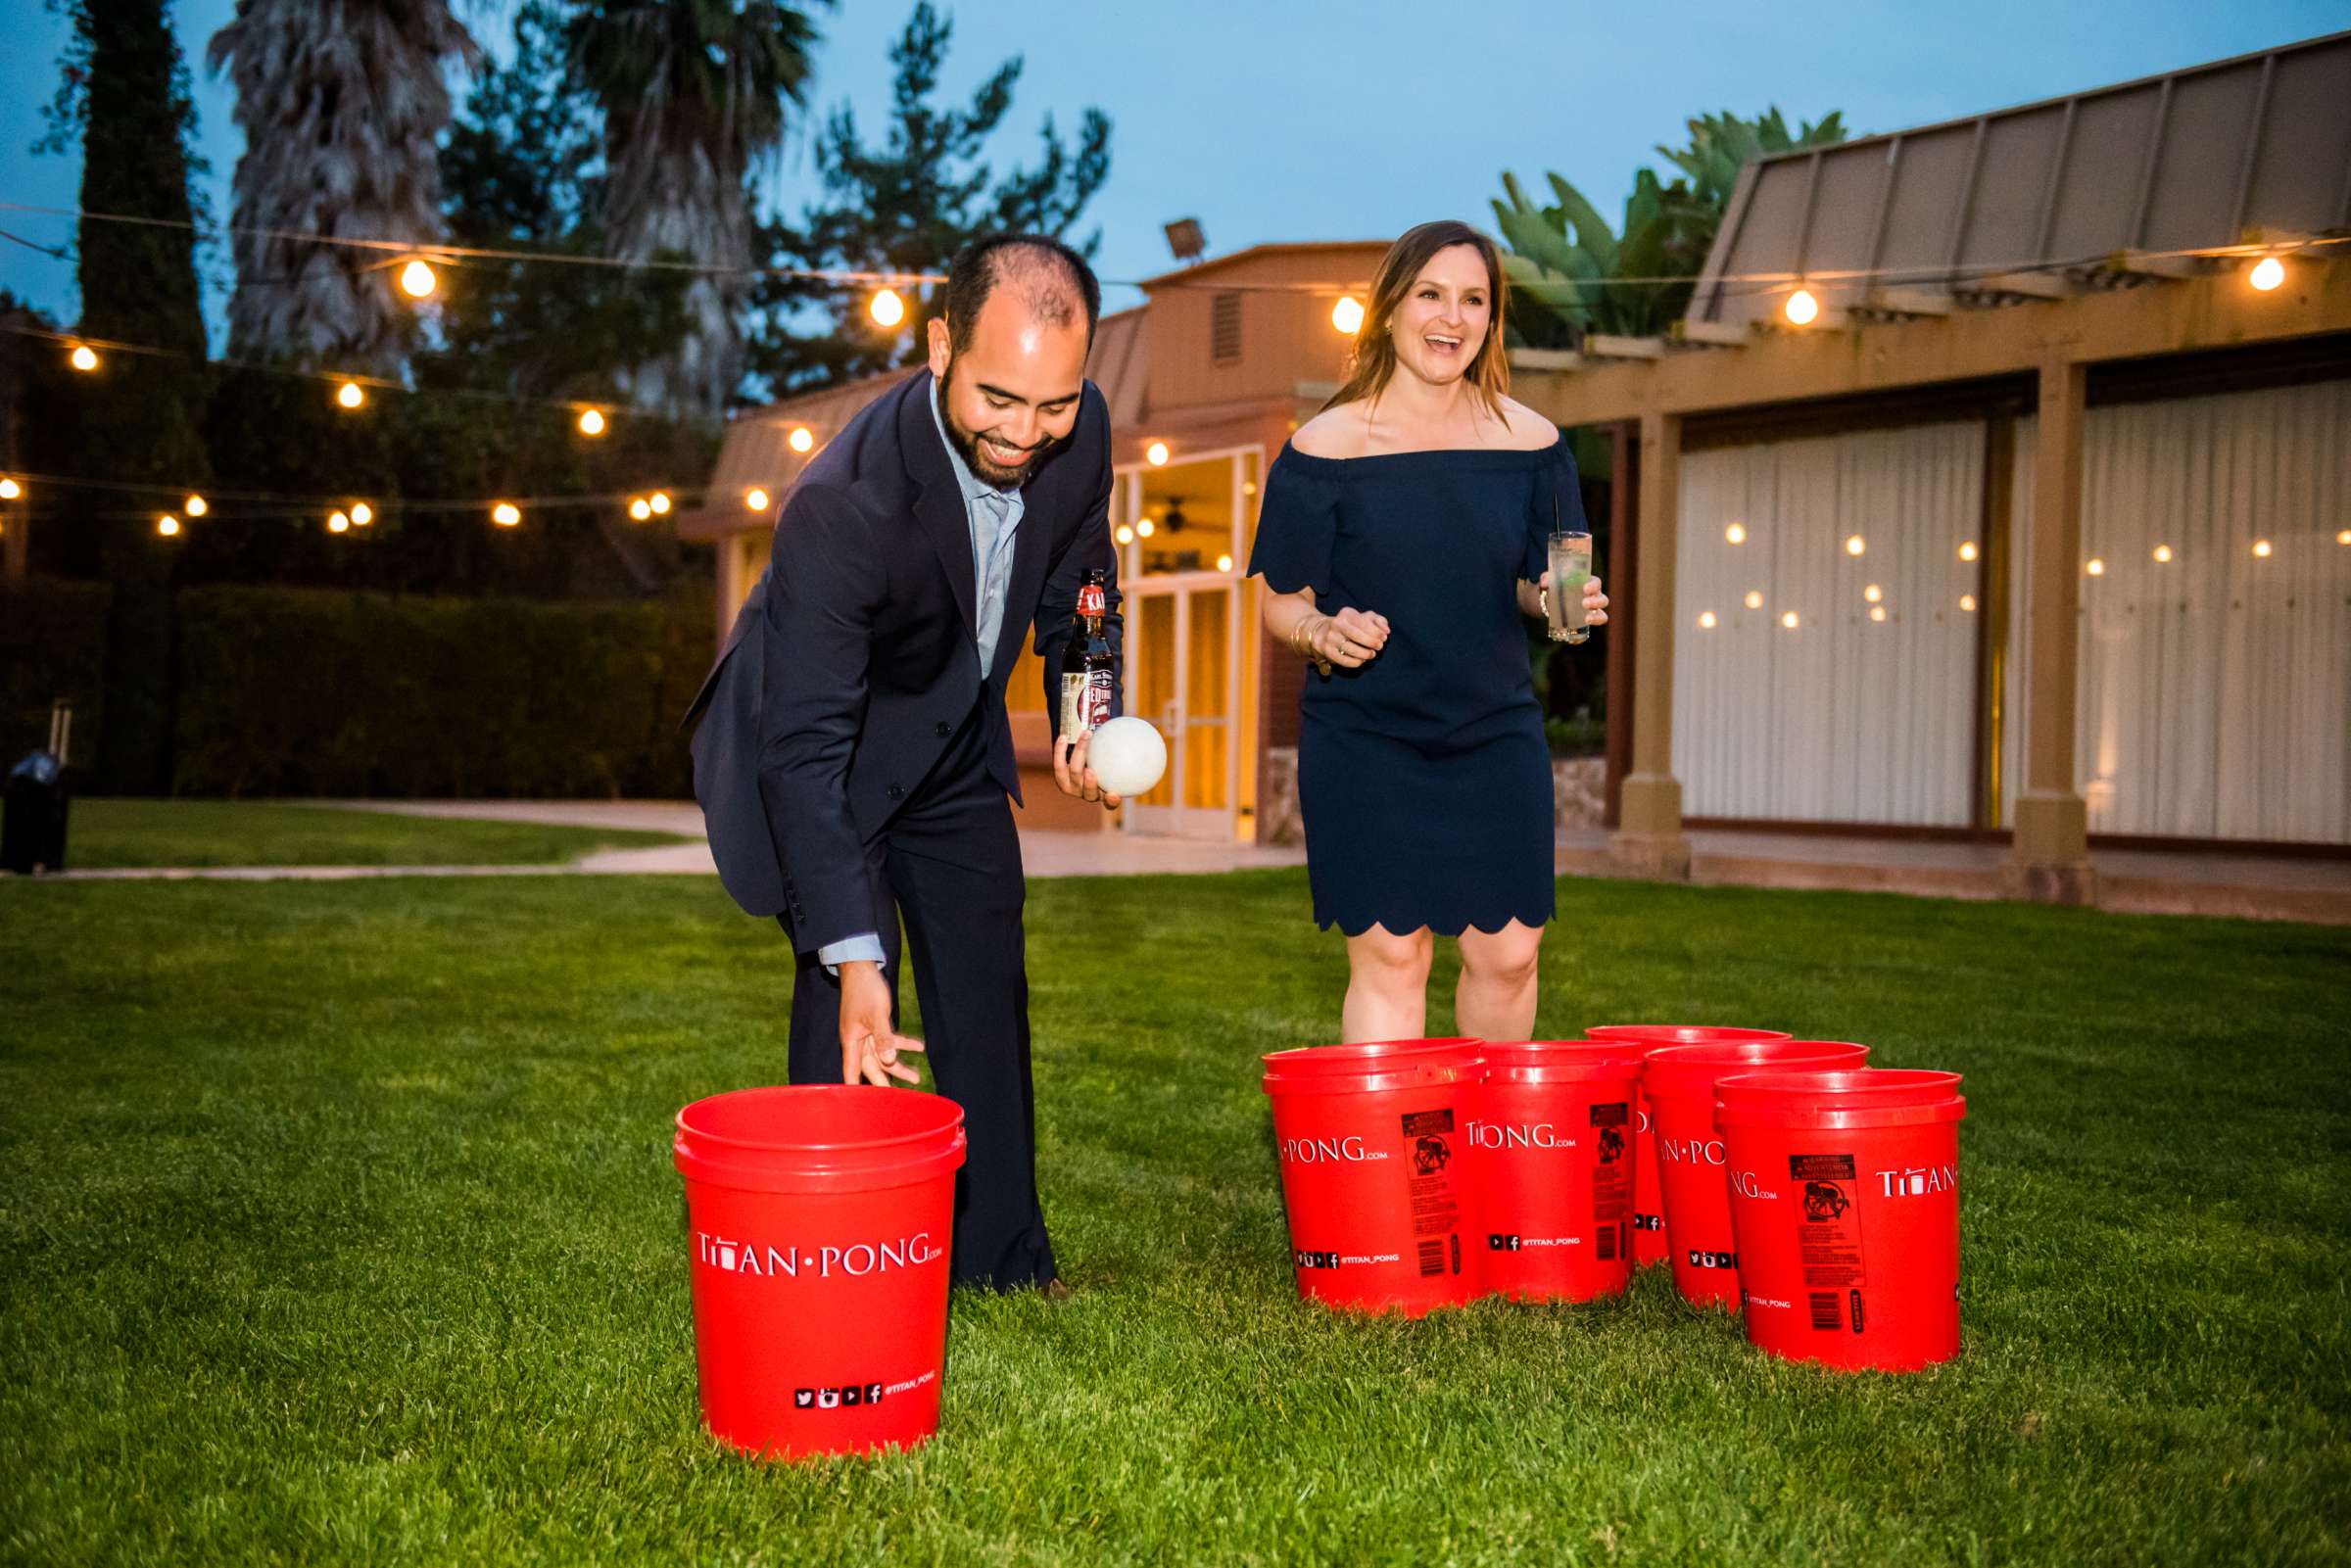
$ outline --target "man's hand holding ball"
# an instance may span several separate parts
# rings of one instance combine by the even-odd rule
[[[1158,784],[1168,764],[1165,738],[1146,721],[1135,717],[1114,718],[1073,741],[1066,736],[1055,742],[1055,774],[1057,786],[1066,794],[1089,801],[1098,801],[1107,809],[1116,811],[1125,796],[1146,793]]]

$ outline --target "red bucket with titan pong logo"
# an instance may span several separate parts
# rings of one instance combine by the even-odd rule
[[[1634,1102],[1635,1125],[1635,1262],[1644,1267],[1666,1260],[1671,1247],[1660,1197],[1661,1184],[1651,1116],[1645,1093],[1637,1088]],[[1652,1048],[1666,1045],[1735,1041],[1784,1040],[1792,1037],[1783,1031],[1747,1028],[1687,1025],[1600,1025],[1585,1030],[1587,1039],[1636,1043]]]
[[[1268,1054],[1263,1087],[1270,1098],[1299,1295],[1335,1307],[1419,1316],[1436,1307],[1464,1305],[1484,1290],[1479,1258],[1465,1235],[1467,1130],[1482,1073],[1481,1042],[1470,1039],[1437,1039],[1324,1046]]]
[[[1473,1246],[1483,1245],[1487,1290],[1518,1300],[1587,1301],[1623,1292],[1631,1282],[1634,1186],[1633,1101],[1648,1052],[1641,1045],[1584,1041],[1486,1044],[1486,1074],[1476,1118],[1470,1124]]]
[[[1669,1260],[1676,1290],[1692,1305],[1736,1307],[1739,1289],[1736,1244],[1732,1230],[1724,1148],[1714,1120],[1716,1082],[1724,1074],[1783,1067],[1858,1068],[1867,1056],[1867,1046],[1838,1042],[1771,1040],[1669,1045],[1651,1050],[1643,1084],[1651,1110],[1659,1161],[1661,1207],[1671,1247]]]
[[[936,1432],[945,1333],[955,1173],[966,1158],[962,1108],[937,1095],[870,1086],[823,1085],[748,1089],[697,1101],[679,1112],[673,1156],[686,1187],[698,1386],[703,1418],[713,1435],[753,1455],[789,1458],[915,1447]]]
[[[1772,1070],[1726,1074],[1717,1084],[1717,1121],[1723,1137],[1748,1339],[1771,1354],[1847,1369],[1912,1370],[1951,1358],[1959,1350],[1958,1124],[1966,1113],[1958,1074],[1942,1071],[1862,1069],[1847,1070]]]

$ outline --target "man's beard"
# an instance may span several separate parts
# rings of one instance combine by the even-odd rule
[[[974,475],[986,484],[1000,490],[1023,486],[1068,444],[1070,438],[1050,438],[1032,450],[1034,453],[1027,463],[1017,468],[1006,468],[985,457],[978,435],[962,427],[954,415],[952,393],[952,366],[938,391],[942,420],[948,438]]]

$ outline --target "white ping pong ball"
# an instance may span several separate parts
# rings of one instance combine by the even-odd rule
[[[1125,797],[1146,793],[1160,782],[1167,765],[1167,745],[1160,733],[1145,720],[1132,717],[1112,718],[1092,732],[1086,761],[1105,790]]]

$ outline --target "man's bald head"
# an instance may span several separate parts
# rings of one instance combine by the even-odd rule
[[[1089,346],[1100,312],[1100,287],[1088,263],[1071,247],[1047,236],[1008,234],[984,237],[965,246],[951,261],[942,304],[953,355],[961,355],[969,348],[983,309],[1000,289],[1010,289],[1031,320],[1065,330],[1081,320]]]

